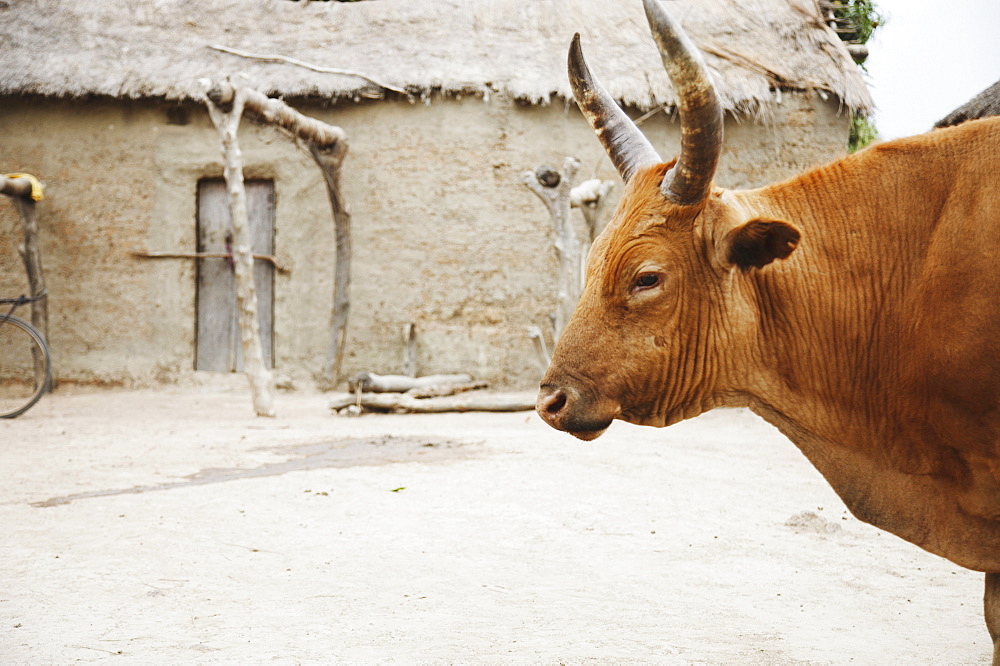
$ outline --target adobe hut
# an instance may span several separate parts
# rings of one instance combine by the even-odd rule
[[[402,329],[415,323],[419,373],[462,371],[502,386],[529,387],[540,374],[527,327],[546,324],[554,306],[556,263],[550,218],[519,177],[523,171],[573,155],[582,161],[581,178],[618,178],[572,101],[564,65],[570,38],[580,31],[589,62],[611,91],[635,117],[649,114],[642,127],[664,155],[675,153],[679,138],[671,108],[675,100],[636,0],[388,0],[348,3],[277,0],[181,0],[139,1],[22,0],[0,5],[0,170],[36,173],[48,187],[39,213],[50,300],[50,337],[58,381],[136,385],[195,380],[199,368],[216,367],[198,341],[198,321],[224,318],[196,258],[145,258],[134,253],[196,254],[219,229],[218,192],[223,163],[197,80],[242,76],[258,89],[347,132],[350,148],[342,170],[343,196],[353,216],[352,307],[342,377],[361,371],[398,372],[403,364]],[[869,94],[844,45],[824,22],[814,0],[677,0],[670,7],[706,55],[728,113],[720,185],[748,188],[844,154],[851,113],[870,109]],[[268,330],[275,371],[307,384],[323,367],[330,335],[334,239],[327,194],[316,165],[288,139],[245,121],[239,130],[251,204],[271,253],[289,272],[269,270]],[[0,295],[24,292],[16,213],[0,201]],[[233,55],[232,48],[245,54],[281,56],[350,73],[328,73],[287,62]]]

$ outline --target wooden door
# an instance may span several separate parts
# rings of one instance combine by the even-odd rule
[[[243,371],[233,264],[229,258],[203,258],[198,260],[197,281],[197,326],[195,370],[227,372]],[[232,252],[231,219],[225,181],[221,179],[205,179],[198,183],[198,252]],[[273,255],[274,225],[274,183],[269,180],[245,181],[250,230],[254,254]],[[259,260],[254,263],[255,289],[264,360],[267,367],[273,367],[273,265]]]

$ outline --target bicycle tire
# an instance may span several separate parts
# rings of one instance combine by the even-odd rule
[[[35,405],[51,384],[51,359],[48,346],[41,334],[29,323],[15,316],[0,313],[0,354],[5,355],[0,358],[0,387],[17,382],[30,382],[31,391],[24,396],[19,394],[12,399],[0,398],[0,418],[14,418],[20,416]],[[39,383],[36,378],[35,361],[40,356],[44,366],[44,379]],[[16,359],[23,359],[24,354],[30,354],[30,361],[18,363]],[[25,368],[30,368],[30,375],[26,372]]]

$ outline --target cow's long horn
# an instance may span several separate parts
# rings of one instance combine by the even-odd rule
[[[666,70],[677,95],[681,127],[681,153],[675,166],[666,176],[661,187],[664,196],[678,204],[691,205],[700,202],[708,195],[722,148],[723,132],[722,108],[707,68],[699,52],[676,22],[663,9],[659,0],[643,0],[648,21]]]
[[[663,162],[656,151],[635,124],[622,110],[607,91],[592,74],[583,57],[579,32],[572,39],[568,60],[569,79],[578,105],[597,135],[623,180],[627,182],[638,169]]]

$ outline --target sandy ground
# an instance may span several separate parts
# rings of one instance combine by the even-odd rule
[[[326,409],[327,398],[317,394],[281,394],[277,419],[254,419],[244,390],[237,388],[129,392],[58,392],[15,421],[0,421],[0,663],[552,663],[988,663],[988,638],[981,616],[982,578],[854,520],[792,444],[747,411],[721,410],[661,431],[618,424],[597,442],[583,443],[549,429],[533,414],[336,417]]]

